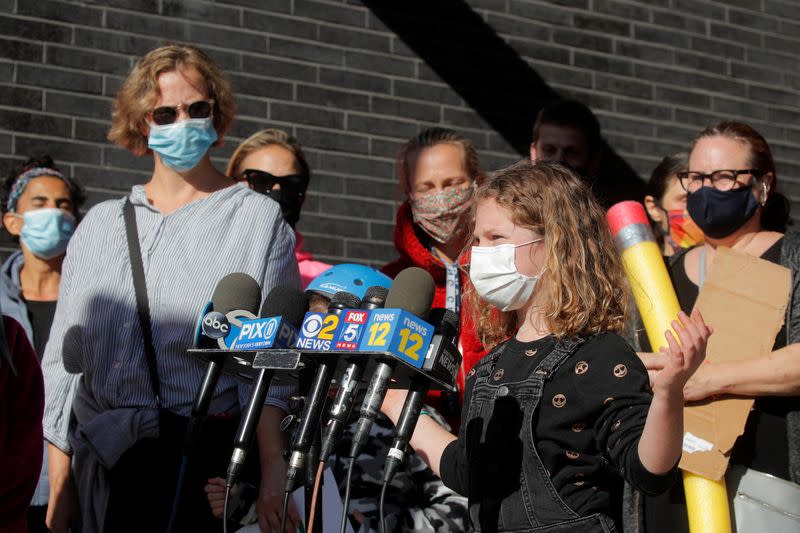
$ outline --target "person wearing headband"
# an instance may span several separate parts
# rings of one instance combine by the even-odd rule
[[[137,61],[117,92],[108,140],[153,163],[152,173],[145,185],[135,185],[127,197],[103,202],[89,210],[72,239],[64,265],[58,305],[42,365],[46,384],[44,434],[49,443],[50,498],[47,524],[57,533],[78,525],[83,532],[165,531],[172,519],[173,532],[214,530],[222,526],[207,507],[204,487],[208,478],[225,473],[240,415],[250,398],[250,387],[229,376],[220,377],[187,468],[180,470],[184,433],[207,366],[185,352],[194,345],[197,320],[219,282],[225,275],[240,272],[258,281],[263,299],[277,284],[299,286],[293,230],[283,221],[278,204],[238,183],[215,168],[209,156],[228,131],[237,112],[232,86],[218,65],[204,51],[189,45],[171,44],[150,51]],[[280,427],[293,387],[271,386],[258,426],[258,453],[249,453],[263,465],[282,460],[284,445]],[[262,530],[278,529],[283,480],[277,478],[270,486],[262,475],[258,507]],[[179,478],[183,488],[180,501],[173,505]],[[75,513],[76,496],[81,513]]]
[[[0,300],[4,312],[18,321],[41,362],[52,324],[58,297],[62,266],[68,243],[75,229],[84,195],[78,184],[59,170],[50,156],[40,155],[29,158],[4,181],[0,194],[3,210],[4,228],[20,243],[20,248],[8,257],[0,270]],[[34,533],[47,531],[45,520],[49,495],[49,483],[47,475],[47,458],[45,453],[39,481],[28,512],[28,530]]]

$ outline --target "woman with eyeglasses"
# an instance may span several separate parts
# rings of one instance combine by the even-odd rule
[[[314,260],[311,253],[303,249],[304,239],[295,227],[299,219],[311,175],[311,171],[300,144],[296,138],[279,129],[264,129],[253,134],[237,147],[230,159],[226,173],[237,181],[246,183],[250,188],[273,199],[280,205],[284,220],[295,230],[296,245],[295,250],[303,289],[321,273],[328,269],[331,265]]]
[[[750,126],[736,122],[723,122],[700,132],[691,149],[688,170],[678,173],[680,184],[686,192],[688,213],[705,235],[705,244],[678,253],[671,263],[670,272],[681,307],[685,312],[692,308],[707,274],[713,265],[717,248],[723,246],[785,266],[792,271],[792,289],[786,321],[777,337],[771,354],[764,358],[702,365],[686,385],[684,392],[687,401],[697,401],[720,395],[748,396],[757,398],[743,434],[736,442],[731,457],[732,468],[742,466],[797,484],[800,480],[800,336],[800,239],[795,233],[785,233],[789,219],[789,203],[779,191],[776,168],[770,148],[765,139]],[[670,497],[647,507],[648,532],[688,530],[681,486],[677,487]],[[663,357],[659,354],[643,355],[646,365],[653,375],[662,367]]]
[[[152,50],[136,63],[116,96],[109,140],[139,156],[153,158],[153,172],[147,184],[135,186],[124,199],[103,202],[90,210],[75,233],[63,266],[59,301],[43,362],[46,390],[44,433],[49,445],[51,491],[47,524],[56,533],[65,532],[76,525],[85,532],[165,531],[171,521],[174,531],[210,531],[221,527],[208,508],[204,488],[208,478],[224,475],[241,411],[250,397],[250,387],[226,376],[220,378],[182,480],[182,499],[173,508],[188,417],[207,368],[185,352],[194,345],[197,320],[221,278],[236,271],[247,274],[259,282],[262,298],[277,284],[299,285],[292,229],[284,223],[278,205],[234,181],[212,166],[209,154],[227,132],[236,112],[232,87],[218,66],[202,50],[186,45],[171,45]],[[280,427],[292,389],[272,386],[257,430],[260,465],[283,460]],[[262,531],[278,530],[283,482],[267,487],[263,476],[258,508]],[[75,511],[76,492],[81,512]]]

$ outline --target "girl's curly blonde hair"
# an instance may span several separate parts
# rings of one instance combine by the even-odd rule
[[[214,99],[213,114],[213,124],[220,139],[229,130],[236,113],[236,107],[233,89],[229,81],[222,71],[210,57],[199,49],[192,46],[177,44],[170,44],[150,51],[136,63],[118,92],[113,106],[112,123],[108,136],[110,141],[140,156],[148,153],[147,119],[159,97],[158,76],[162,73],[189,67],[195,67],[204,79],[209,98]]]
[[[477,190],[471,213],[471,231],[474,231],[476,210],[481,201],[492,198],[510,213],[514,223],[543,234],[546,251],[545,269],[535,290],[546,292],[540,295],[546,323],[551,333],[559,337],[596,334],[606,331],[622,331],[628,303],[627,281],[603,212],[587,186],[571,171],[556,163],[535,163],[525,160],[493,173]],[[467,308],[471,309],[479,337],[486,347],[494,346],[513,335],[519,327],[515,312],[502,312],[481,300],[471,285],[466,292]]]

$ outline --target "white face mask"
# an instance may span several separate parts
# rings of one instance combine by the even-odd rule
[[[543,271],[535,276],[529,276],[522,274],[517,270],[515,262],[515,248],[543,241],[539,238],[519,245],[507,244],[486,247],[472,246],[471,251],[470,278],[479,296],[487,302],[505,312],[519,309],[528,302]]]

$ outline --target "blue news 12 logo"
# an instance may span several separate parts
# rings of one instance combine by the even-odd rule
[[[406,311],[399,309],[386,309],[382,310],[373,310],[365,327],[365,333],[359,345],[359,351],[381,351],[390,352],[397,357],[418,368],[422,368],[425,360],[425,354],[433,336],[433,326]]]

